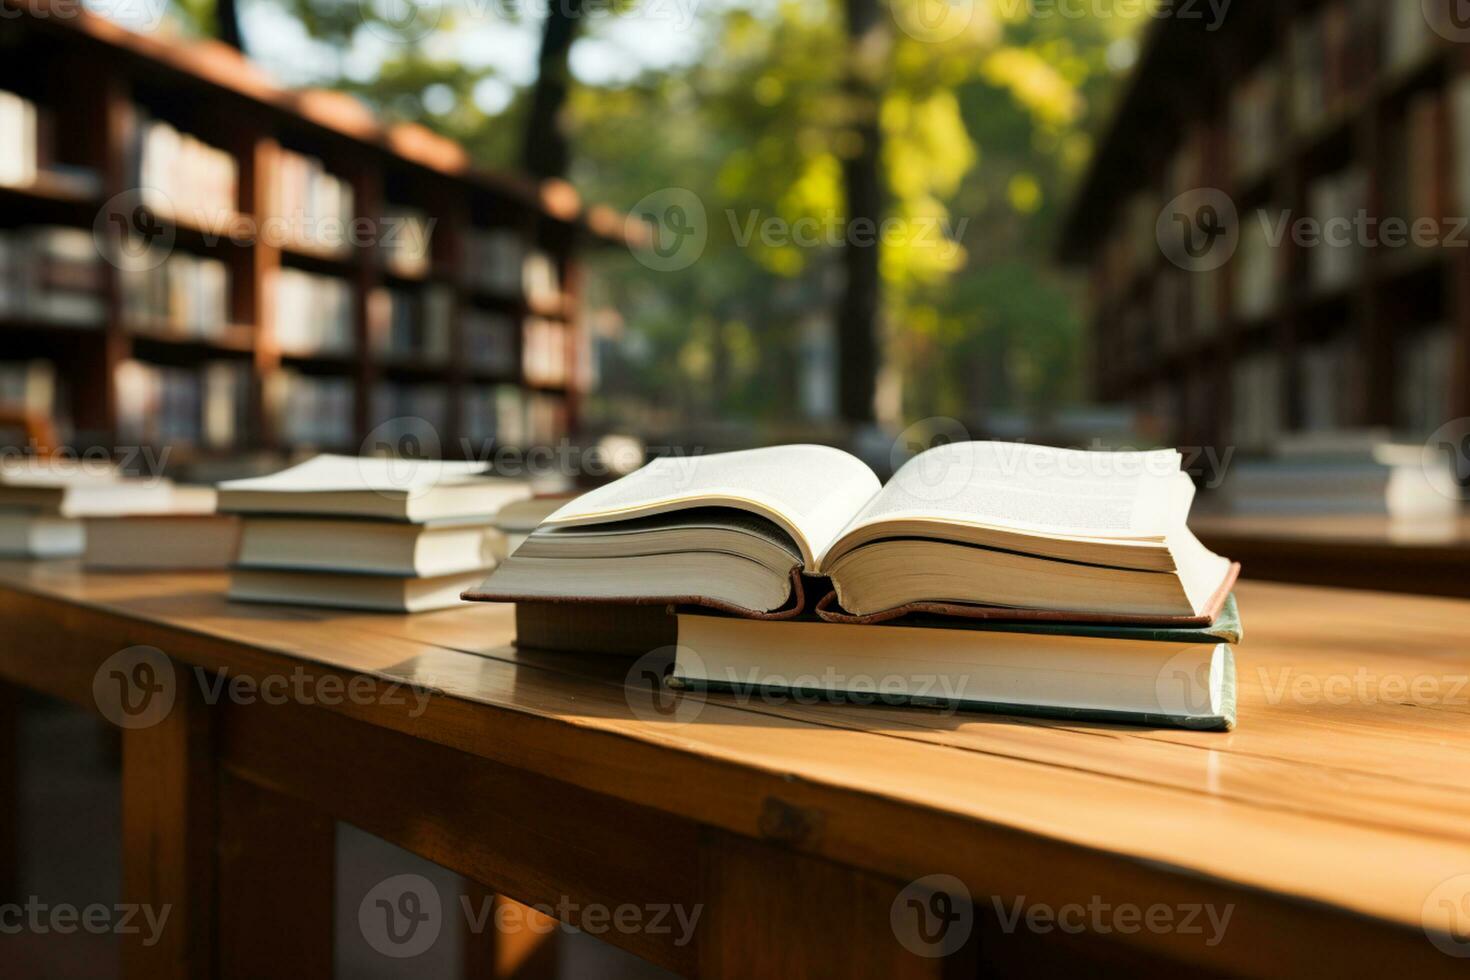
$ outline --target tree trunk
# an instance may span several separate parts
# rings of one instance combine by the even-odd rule
[[[217,0],[215,15],[217,35],[220,41],[238,51],[245,52],[240,22],[238,4],[237,0]]]
[[[878,358],[878,329],[881,295],[877,230],[885,209],[886,192],[881,173],[881,136],[878,118],[890,38],[884,7],[879,0],[844,0],[848,41],[848,65],[844,86],[848,107],[848,133],[856,139],[846,140],[842,158],[848,227],[842,260],[845,275],[837,309],[839,368],[839,410],[844,421],[861,424],[873,422]]]
[[[539,69],[532,93],[523,146],[523,167],[530,175],[541,178],[566,176],[570,161],[570,151],[560,121],[570,87],[568,56],[583,14],[583,0],[552,0],[548,3],[539,58]]]

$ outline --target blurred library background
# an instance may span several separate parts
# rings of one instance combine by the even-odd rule
[[[1470,199],[1470,97],[1460,23],[1418,0],[1203,4],[932,2],[582,2],[375,5],[278,0],[6,2],[0,77],[0,321],[5,337],[0,393],[10,444],[46,443],[78,451],[149,447],[170,466],[214,474],[321,450],[395,450],[504,460],[535,447],[617,445],[707,451],[795,440],[843,444],[887,470],[896,436],[1008,438],[1074,445],[1195,446],[1195,474],[1212,490],[1235,460],[1275,459],[1277,470],[1239,469],[1238,508],[1384,509],[1380,485],[1401,462],[1424,468],[1415,448],[1469,412],[1470,260],[1461,202]],[[1287,465],[1327,457],[1345,468],[1340,481]],[[1401,492],[1398,509],[1435,509],[1429,495]]]

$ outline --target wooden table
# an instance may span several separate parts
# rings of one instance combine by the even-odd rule
[[[557,907],[575,924],[592,909],[675,907],[700,914],[691,942],[677,943],[678,931],[606,930],[602,937],[677,973],[715,977],[869,977],[1039,973],[1061,966],[1232,975],[1464,975],[1451,926],[1470,933],[1470,869],[1470,719],[1465,602],[1245,583],[1238,589],[1248,637],[1239,650],[1240,728],[1227,735],[831,705],[743,705],[712,697],[691,721],[659,712],[652,691],[624,683],[627,661],[514,651],[509,608],[477,606],[411,618],[227,604],[219,575],[86,575],[68,563],[0,563],[0,679],[98,710],[99,669],[119,650],[146,643],[166,654],[179,679],[170,712],[155,724],[123,730],[125,900],[175,908],[163,943],[125,945],[125,974],[140,977],[326,975],[332,961],[332,820],[344,820],[524,903]],[[315,687],[282,703],[204,698],[194,668],[211,677],[305,676]],[[928,919],[931,940],[964,935],[963,910],[974,912],[968,939],[949,957],[918,956],[896,938],[921,910],[962,915]],[[966,904],[929,903],[907,883],[939,873]],[[325,698],[355,680],[369,698]],[[433,689],[418,712],[403,684]],[[1229,915],[1221,938],[1206,914]]]
[[[1260,580],[1470,598],[1470,518],[1424,523],[1393,521],[1385,516],[1355,515],[1311,516],[1195,515],[1189,525],[1210,549],[1242,563],[1248,576]]]

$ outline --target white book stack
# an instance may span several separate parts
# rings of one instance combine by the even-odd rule
[[[167,480],[126,479],[113,466],[83,461],[25,457],[0,464],[0,557],[42,559],[80,556],[85,548],[85,517],[157,512],[166,508],[174,492]]]
[[[505,537],[492,524],[502,506],[531,496],[528,483],[484,475],[484,464],[320,455],[297,466],[263,478],[221,483],[219,509],[244,517],[239,558],[232,573],[229,594],[235,600],[364,609],[391,612],[417,612],[459,605],[461,593],[481,580],[505,554]]]
[[[85,517],[85,548],[83,563],[86,568],[113,571],[215,571],[227,569],[233,563],[239,540],[239,519],[216,512],[216,492],[211,487],[167,485],[168,494],[137,509]]]
[[[1340,430],[1282,437],[1270,459],[1233,464],[1223,488],[1225,503],[1236,513],[1256,515],[1304,515],[1379,514],[1402,520],[1446,520],[1458,514],[1459,503],[1440,489],[1455,485],[1451,460],[1427,456],[1422,444],[1397,444],[1390,441],[1388,433],[1380,430]]]

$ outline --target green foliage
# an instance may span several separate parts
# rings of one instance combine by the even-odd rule
[[[850,124],[862,106],[851,101],[841,82],[850,65],[880,86],[884,173],[891,203],[880,265],[885,287],[886,362],[902,381],[902,415],[942,414],[973,420],[989,409],[1048,410],[1080,396],[1080,323],[1070,281],[1050,267],[1051,238],[1115,77],[1107,52],[1139,31],[1139,17],[1059,14],[1052,4],[1032,15],[1023,0],[888,0],[892,20],[856,50],[848,50],[840,0],[730,0],[698,6],[699,30],[681,36],[701,49],[669,71],[646,71],[628,84],[575,86],[565,118],[574,150],[573,178],[587,198],[627,208],[663,187],[694,191],[705,208],[709,242],[698,262],[678,272],[651,271],[616,249],[595,262],[603,289],[626,319],[624,341],[613,353],[596,408],[619,420],[648,423],[702,417],[789,418],[797,380],[802,326],[833,308],[838,241],[847,233],[840,162],[857,137]],[[472,94],[494,71],[448,60],[414,26],[372,79],[337,83],[392,116],[419,121],[463,143],[487,165],[506,166],[518,156],[525,93],[496,117],[477,109]],[[313,35],[342,48],[364,27],[356,0],[283,0]],[[445,7],[435,31],[452,32],[458,24]],[[646,5],[624,0],[626,18],[646,16]],[[583,25],[593,34],[609,21],[605,13]]]

